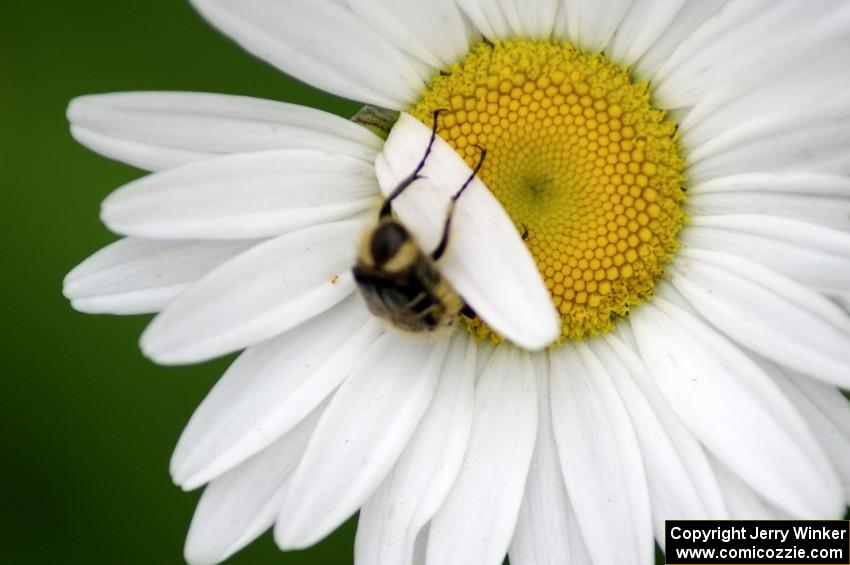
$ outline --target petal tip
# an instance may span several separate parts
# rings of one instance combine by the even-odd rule
[[[72,135],[74,128],[74,124],[79,121],[86,108],[90,103],[92,95],[83,95],[72,98],[68,103],[66,110],[66,118],[71,125]]]
[[[561,335],[561,320],[546,291],[545,300],[540,300],[531,313],[526,313],[523,319],[524,323],[522,327],[516,326],[505,328],[502,332],[506,339],[519,348],[529,351],[540,351],[555,343]]]
[[[288,551],[304,549],[313,544],[310,543],[304,543],[297,535],[293,535],[293,531],[291,528],[287,528],[280,519],[276,523],[273,529],[273,537],[276,545],[283,551]]]
[[[169,465],[169,473],[173,483],[186,492],[193,490],[201,485],[194,486],[190,484],[191,474],[192,470],[189,464],[189,457],[180,448],[178,443],[178,447],[172,455]]]
[[[521,349],[530,352],[536,352],[544,350],[555,343],[560,335],[560,330],[557,326],[554,331],[548,331],[544,333],[535,333],[533,334],[527,333],[521,336],[515,336],[509,339],[512,344]]]
[[[198,360],[187,358],[174,351],[169,345],[169,341],[168,336],[163,337],[157,327],[155,319],[146,329],[140,338],[139,345],[143,355],[152,361],[160,365],[178,365],[196,362]]]
[[[71,300],[78,297],[80,284],[79,284],[81,277],[79,275],[79,266],[73,269],[66,274],[62,281],[62,294],[66,299]]]
[[[210,546],[215,544],[205,539],[201,539],[202,535],[194,528],[190,526],[183,552],[184,559],[188,565],[215,565],[226,559],[227,556],[220,555]]]

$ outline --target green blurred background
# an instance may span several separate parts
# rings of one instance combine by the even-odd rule
[[[244,94],[312,105],[348,116],[358,107],[299,84],[250,56],[208,26],[184,0],[90,0],[76,3],[57,0],[44,2],[0,2],[0,181],[3,197],[3,391],[0,397],[2,451],[0,509],[0,562],[12,564],[105,563],[182,564],[182,546],[198,493],[185,493],[172,485],[168,473],[168,459],[184,423],[227,364],[227,360],[186,368],[159,368],[142,357],[136,344],[148,317],[90,316],[74,312],[60,293],[63,275],[92,252],[115,239],[98,221],[99,203],[111,190],[143,173],[102,158],[77,145],[69,135],[64,113],[70,98],[87,93],[129,90],[192,90]],[[267,534],[227,563],[350,564],[355,526],[351,522],[326,541],[307,551],[280,554]]]

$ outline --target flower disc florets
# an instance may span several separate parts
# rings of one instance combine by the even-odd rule
[[[647,82],[633,82],[627,70],[600,54],[591,56],[568,43],[515,40],[480,44],[448,72],[434,79],[410,113],[428,124],[435,109],[446,108],[440,133],[472,166],[480,156],[476,145],[487,149],[487,158],[479,174],[523,233],[562,317],[562,338],[576,339],[608,331],[617,319],[627,315],[631,307],[652,294],[654,281],[677,248],[676,236],[686,217],[682,209],[685,160],[680,155],[674,122],[651,104]],[[489,329],[477,320],[469,322],[469,328],[483,337],[492,335]]]

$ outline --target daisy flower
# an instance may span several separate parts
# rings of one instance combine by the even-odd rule
[[[244,48],[298,79],[340,96],[401,114],[371,108],[353,122],[311,108],[241,97],[191,93],[128,93],[81,97],[68,111],[74,137],[99,153],[154,172],[113,192],[103,203],[102,220],[123,238],[84,261],[65,280],[65,293],[79,311],[114,314],[159,313],[141,338],[144,354],[164,364],[194,363],[244,349],[194,414],[179,441],[170,467],[175,482],[187,490],[206,485],[188,534],[186,557],[192,564],[221,562],[271,527],[281,549],[309,547],[360,510],[354,558],[359,565],[440,564],[522,565],[651,563],[666,518],[840,518],[850,494],[850,410],[840,389],[850,386],[850,107],[850,4],[832,1],[566,0],[193,0],[202,15]],[[420,162],[439,108],[438,137],[421,177],[394,202],[394,212],[426,251],[438,241],[448,202],[485,148],[488,153],[477,178],[458,202],[447,252],[437,265],[478,316],[464,319],[449,337],[424,340],[389,329],[368,313],[351,275],[358,243],[384,197]]]

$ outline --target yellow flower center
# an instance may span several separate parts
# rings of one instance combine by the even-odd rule
[[[631,307],[652,294],[654,281],[677,248],[676,235],[686,217],[682,210],[685,162],[678,151],[676,125],[660,110],[651,105],[647,82],[631,82],[628,71],[601,55],[589,55],[567,43],[514,40],[480,44],[445,74],[435,78],[409,113],[430,125],[433,111],[444,107],[439,133],[472,167],[480,156],[476,144],[487,149],[487,157],[479,174],[523,234],[562,318],[562,338],[578,339],[610,330],[617,319],[627,315]],[[468,323],[469,329],[482,337],[496,337],[479,319]]]

